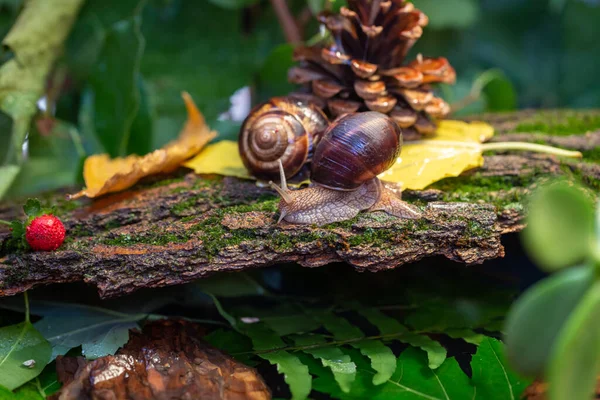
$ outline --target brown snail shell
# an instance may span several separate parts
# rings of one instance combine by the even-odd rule
[[[283,164],[285,175],[291,177],[298,173],[305,164],[310,161],[314,149],[322,134],[329,124],[328,119],[320,108],[306,100],[289,97],[276,97],[253,108],[249,115],[242,125],[238,142],[240,155],[245,166],[252,175],[260,179],[268,180],[275,179],[279,176],[279,160]]]
[[[402,133],[400,127],[387,115],[377,112],[363,112],[361,113],[344,115],[335,120],[324,133],[314,153],[311,166],[311,180],[319,185],[336,190],[355,190],[368,181],[374,178],[392,166],[400,155],[402,144]]]

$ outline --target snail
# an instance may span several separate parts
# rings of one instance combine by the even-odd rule
[[[291,190],[287,188],[285,169],[279,161],[281,187],[272,182],[270,186],[282,196],[279,205],[280,216],[278,222],[284,220],[291,223],[320,225],[350,219],[363,210],[373,211],[380,210],[401,218],[414,219],[420,217],[420,212],[403,201],[381,183],[377,176],[392,166],[398,158],[402,145],[402,133],[398,125],[389,117],[378,112],[364,112],[340,116],[327,128],[314,152],[311,165],[311,179],[314,185],[300,190]]]
[[[310,162],[313,151],[321,136],[329,124],[329,120],[318,106],[307,100],[289,97],[276,97],[255,107],[242,124],[238,143],[240,155],[245,166],[250,173],[259,179],[268,180],[276,179],[279,175],[278,162],[282,163],[286,176],[291,177],[295,175],[306,165]]]

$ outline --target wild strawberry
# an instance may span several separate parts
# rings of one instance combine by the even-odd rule
[[[35,217],[27,227],[25,237],[27,242],[34,251],[53,251],[60,247],[65,238],[66,231],[64,226],[60,220],[53,215],[47,214],[37,217]]]

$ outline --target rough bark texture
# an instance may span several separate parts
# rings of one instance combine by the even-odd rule
[[[120,296],[144,287],[156,287],[183,283],[220,271],[230,271],[293,262],[308,267],[322,266],[334,262],[343,262],[363,271],[378,271],[392,268],[430,256],[441,255],[465,264],[476,264],[505,254],[500,241],[502,234],[522,230],[525,195],[542,180],[559,175],[580,181],[596,192],[600,187],[600,167],[594,154],[600,139],[598,112],[577,113],[577,121],[590,120],[587,125],[578,124],[572,128],[563,124],[563,114],[555,112],[554,119],[526,112],[482,117],[497,125],[502,140],[533,140],[588,151],[583,161],[560,161],[552,156],[523,153],[487,155],[484,167],[460,177],[447,179],[424,191],[406,191],[403,198],[423,209],[423,218],[413,221],[400,220],[380,212],[362,214],[353,220],[322,227],[276,224],[278,198],[270,189],[257,187],[255,183],[232,178],[202,177],[187,173],[147,181],[125,192],[103,197],[95,201],[83,200],[69,203],[64,200],[64,193],[49,193],[44,200],[58,206],[58,213],[67,228],[68,239],[59,251],[51,253],[16,252],[8,231],[0,229],[0,296],[9,296],[39,285],[64,282],[84,281],[97,287],[102,297]],[[508,133],[520,127],[536,127],[540,117],[546,124],[550,120],[549,132],[560,126],[561,137],[539,132]],[[0,206],[0,218],[9,219],[20,214],[15,204]]]
[[[82,357],[57,357],[57,371],[58,379],[63,385],[60,391],[51,398],[57,400],[111,399],[116,400],[190,399],[241,400],[268,400],[272,395],[263,380],[255,370],[242,364],[211,346],[202,339],[202,328],[190,322],[173,320],[166,320],[145,324],[143,332],[131,331],[128,343],[115,354],[90,361]]]

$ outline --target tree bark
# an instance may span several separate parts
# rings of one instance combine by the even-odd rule
[[[592,160],[562,161],[553,156],[524,153],[486,155],[484,167],[460,177],[447,179],[423,191],[406,191],[403,198],[423,209],[423,218],[413,221],[401,220],[381,212],[363,213],[353,220],[321,227],[277,223],[277,196],[268,188],[260,188],[253,182],[227,177],[202,177],[183,171],[168,177],[156,177],[129,190],[95,200],[65,201],[64,195],[68,190],[48,194],[43,199],[58,206],[58,214],[67,228],[67,241],[55,252],[15,252],[8,230],[0,226],[0,296],[10,296],[40,285],[80,281],[96,286],[102,297],[121,296],[141,288],[166,286],[188,282],[221,271],[234,271],[285,263],[296,263],[309,268],[340,261],[362,271],[379,271],[394,268],[426,257],[441,255],[458,262],[476,264],[504,255],[501,235],[523,229],[524,198],[535,186],[550,176],[562,176],[581,181],[594,191],[600,189],[600,166]],[[600,141],[600,131],[591,131],[584,134],[555,136],[537,132],[507,133],[531,115],[526,112],[483,117],[496,125],[502,140],[527,140],[546,141],[580,150],[594,150]],[[21,216],[17,203],[0,205],[0,220]]]

